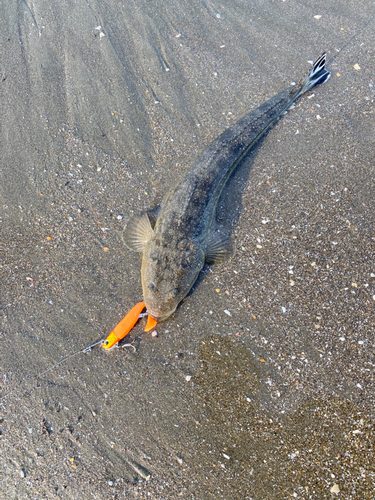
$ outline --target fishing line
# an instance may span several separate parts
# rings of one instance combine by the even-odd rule
[[[367,21],[345,44],[339,49],[338,49],[337,53],[333,56],[327,62],[327,66],[331,63],[335,61],[335,60],[342,51],[349,45],[350,45],[353,40],[367,27],[370,23],[374,21],[375,17],[375,15]]]
[[[36,381],[49,372],[60,366],[66,362],[70,359],[78,355],[79,354],[91,352],[93,348],[99,345],[103,345],[105,338],[98,341],[67,356],[49,368],[38,374],[32,377],[32,380],[36,380]],[[136,353],[136,347],[130,343],[120,345],[118,343],[111,348],[106,350],[111,350],[115,348],[120,348],[131,347]],[[25,390],[23,387],[18,389],[14,389],[0,397],[0,401],[3,401],[4,399],[12,394]],[[38,387],[35,384],[30,390],[30,391]],[[147,313],[143,313],[140,317],[143,317],[147,315]],[[6,375],[6,382],[8,379]]]

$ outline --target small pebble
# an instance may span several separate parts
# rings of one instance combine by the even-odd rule
[[[185,375],[185,380],[188,382],[191,380],[192,376],[188,375],[186,377]]]
[[[231,316],[231,314],[229,310],[224,310],[224,313],[230,316]]]
[[[151,336],[153,337],[157,337],[158,335],[157,331],[153,330],[155,331],[152,331]]]
[[[339,493],[340,491],[339,486],[336,484],[334,484],[330,490],[331,493]]]
[[[354,67],[354,69],[359,70],[361,69],[359,65],[357,64],[355,64]]]

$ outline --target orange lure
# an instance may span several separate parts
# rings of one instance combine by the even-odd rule
[[[109,335],[106,339],[103,344],[103,348],[108,350],[111,349],[122,339],[130,332],[137,322],[141,313],[146,306],[144,302],[138,302],[117,325],[114,329]],[[145,331],[148,331],[154,328],[157,323],[155,319],[148,315],[148,319]]]

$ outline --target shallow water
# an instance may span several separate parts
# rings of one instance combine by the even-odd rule
[[[230,499],[331,498],[331,489],[338,485],[341,498],[372,498],[374,478],[373,422],[374,394],[374,228],[373,11],[367,2],[308,5],[297,2],[179,2],[37,2],[2,4],[0,57],[1,231],[1,368],[3,380],[1,408],[2,469],[1,490],[4,498],[219,498]],[[327,50],[333,77],[304,98],[277,125],[233,177],[223,197],[218,219],[231,223],[235,254],[226,265],[206,267],[196,287],[171,319],[157,328],[158,338],[142,332],[143,322],[132,333],[137,350],[94,351],[75,356],[38,380],[34,377],[69,355],[104,337],[141,296],[140,258],[121,244],[122,227],[134,212],[155,205],[210,141],[235,120],[302,76],[322,50]]]

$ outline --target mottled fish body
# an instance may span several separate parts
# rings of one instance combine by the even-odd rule
[[[149,314],[158,321],[162,321],[171,315],[193,285],[205,262],[212,263],[225,261],[229,254],[229,241],[218,232],[213,231],[213,224],[217,204],[223,188],[236,167],[243,158],[258,141],[292,105],[298,98],[313,87],[326,81],[331,74],[325,68],[326,55],[322,54],[317,60],[308,74],[296,85],[284,90],[241,119],[212,142],[185,176],[168,194],[164,200],[153,228],[147,212],[134,216],[129,222],[124,232],[124,240],[128,247],[143,253],[141,274],[144,300]]]

